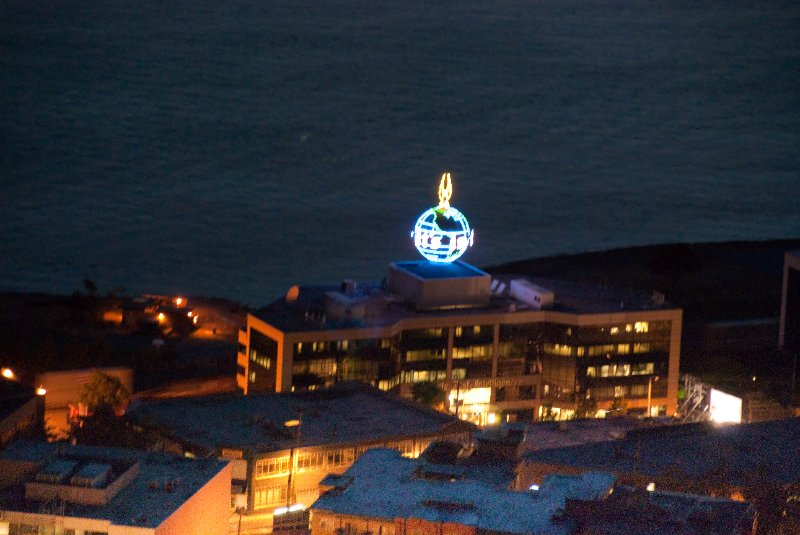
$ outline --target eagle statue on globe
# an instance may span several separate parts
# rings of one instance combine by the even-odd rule
[[[463,255],[467,248],[473,245],[475,230],[471,229],[467,220],[461,212],[450,205],[453,189],[451,176],[449,172],[445,172],[441,178],[438,194],[440,204],[425,211],[417,220],[411,235],[416,247],[423,257],[432,262],[443,263],[453,262]]]

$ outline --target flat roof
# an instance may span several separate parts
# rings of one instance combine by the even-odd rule
[[[128,408],[128,417],[141,424],[159,428],[175,437],[210,451],[224,447],[263,453],[288,449],[297,445],[294,431],[283,426],[287,420],[301,419],[301,447],[309,447],[325,445],[365,443],[440,433],[444,431],[471,431],[475,427],[453,416],[445,414],[360,383],[341,383],[329,389],[295,393],[250,394],[246,396],[235,394],[189,398],[154,400],[137,400]]]
[[[402,261],[393,263],[394,266],[410,273],[422,279],[453,279],[489,276],[487,273],[475,267],[460,261],[449,263],[441,263],[426,261]]]
[[[113,524],[151,528],[157,527],[167,519],[191,497],[227,466],[228,462],[215,459],[189,459],[178,455],[113,448],[17,440],[0,453],[0,460],[7,462],[26,462],[41,463],[78,460],[86,465],[99,464],[139,463],[139,473],[105,505],[95,506],[65,502],[63,514],[60,510],[58,515],[107,520]],[[42,502],[24,498],[24,486],[17,485],[0,491],[0,508],[10,511],[41,513]],[[163,483],[168,480],[175,482],[174,489],[170,492],[163,489]],[[155,490],[150,484],[155,481],[160,483],[161,488]]]
[[[616,473],[638,473],[656,477],[677,468],[687,477],[699,479],[720,466],[728,466],[726,477],[731,484],[744,484],[755,468],[763,470],[769,479],[785,484],[800,482],[800,417],[781,420],[746,424],[720,426],[708,423],[679,425],[628,431],[624,439],[590,444],[526,452],[523,456],[524,462],[607,470]]]
[[[611,474],[589,473],[578,476],[563,476],[559,481],[537,493],[514,491],[481,481],[467,479],[452,481],[420,476],[427,472],[422,459],[406,459],[395,450],[373,449],[363,453],[345,473],[340,490],[324,493],[310,508],[343,514],[391,520],[398,518],[417,518],[432,522],[449,522],[472,526],[480,530],[507,533],[545,533],[558,535],[570,533],[573,526],[551,522],[553,515],[564,507],[566,499],[598,498],[607,494],[615,480]]]
[[[318,319],[325,314],[325,296],[327,292],[340,291],[340,286],[301,286],[296,300],[290,303],[283,297],[251,314],[257,318],[284,332],[302,332],[351,328],[388,327],[406,319],[429,318],[451,318],[455,321],[469,322],[473,316],[485,314],[508,314],[517,315],[535,312],[545,314],[549,311],[576,314],[602,314],[626,312],[641,312],[657,310],[675,310],[680,308],[670,303],[654,299],[653,293],[630,289],[610,288],[579,282],[509,275],[497,275],[492,278],[498,281],[496,288],[502,289],[492,294],[489,306],[438,310],[416,310],[412,304],[404,303],[400,297],[390,293],[382,285],[373,283],[359,283],[354,297],[385,298],[389,305],[383,313],[369,320],[349,321],[337,321],[327,320],[323,325]],[[524,279],[554,292],[555,299],[552,308],[541,312],[510,296],[510,282],[515,279]]]

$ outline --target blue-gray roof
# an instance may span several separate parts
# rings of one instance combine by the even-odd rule
[[[422,460],[403,458],[396,450],[372,449],[364,453],[344,474],[352,481],[347,485],[322,495],[312,506],[312,510],[323,510],[341,514],[392,520],[398,518],[416,518],[434,522],[450,522],[462,524],[493,532],[559,535],[569,533],[568,527],[551,522],[553,515],[564,507],[566,499],[596,499],[606,496],[614,484],[614,477],[608,474],[590,473],[579,476],[566,476],[570,483],[556,482],[549,489],[534,493],[512,491],[480,481],[470,480],[447,481],[420,477],[417,470],[424,469]]]
[[[800,418],[789,419],[749,424],[718,426],[711,424],[694,424],[629,431],[624,439],[591,444],[525,452],[524,462],[568,466],[587,469],[601,469],[616,473],[638,473],[654,477],[680,474],[693,479],[703,478],[711,471],[719,475],[723,469],[730,484],[746,484],[746,478],[756,470],[778,483],[795,483],[800,481]]]
[[[294,431],[283,426],[287,420],[301,419],[301,446],[311,446],[364,443],[435,434],[445,431],[472,430],[473,426],[453,417],[364,385],[351,383],[339,385],[331,389],[311,392],[273,394],[227,395],[161,400],[140,400],[129,407],[128,414],[131,419],[144,425],[158,427],[176,438],[209,450],[226,447],[258,452],[280,451],[297,445]]]

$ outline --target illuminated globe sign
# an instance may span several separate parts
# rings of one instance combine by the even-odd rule
[[[425,258],[432,262],[447,263],[457,260],[474,241],[474,230],[470,228],[468,221],[460,211],[450,205],[449,201],[452,196],[453,188],[450,173],[443,173],[439,187],[439,205],[427,210],[419,217],[411,234],[417,249]]]

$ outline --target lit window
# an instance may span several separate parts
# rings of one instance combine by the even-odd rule
[[[587,377],[595,377],[596,375],[597,370],[596,367],[592,366],[591,366],[587,368]]]
[[[640,333],[644,333],[648,332],[648,326],[649,328],[648,322],[635,322],[634,326],[635,332]]]
[[[619,332],[619,328],[617,327],[611,327],[610,332],[611,335],[617,335]]]

